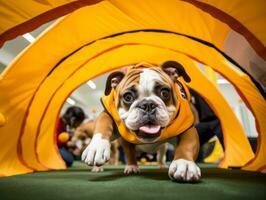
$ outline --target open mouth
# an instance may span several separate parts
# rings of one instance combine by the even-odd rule
[[[144,138],[154,138],[159,136],[161,131],[161,126],[159,125],[149,124],[145,124],[147,125],[144,125],[140,127],[139,128],[138,132],[137,133],[138,136]]]

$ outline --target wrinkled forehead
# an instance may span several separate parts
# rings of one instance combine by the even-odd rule
[[[166,74],[159,68],[153,67],[155,68],[140,68],[132,69],[128,70],[125,76],[119,85],[118,90],[123,91],[130,87],[138,85],[138,88],[144,89],[150,89],[154,88],[155,84],[166,85],[170,87],[171,83],[171,81],[167,74]]]

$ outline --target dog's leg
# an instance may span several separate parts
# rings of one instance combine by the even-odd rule
[[[127,164],[124,170],[124,173],[127,174],[135,174],[140,172],[139,168],[138,168],[136,156],[135,145],[128,142],[122,138],[120,138],[121,142],[121,144],[123,148],[125,155]]]
[[[164,144],[161,144],[157,152],[157,160],[159,168],[166,168],[166,155],[167,147],[167,143],[162,143]]]
[[[103,112],[99,115],[99,116],[96,121],[94,133],[93,137],[90,143],[86,148],[82,154],[82,160],[86,163],[91,166],[100,166],[107,162],[110,158],[110,146],[111,148],[110,140],[112,135],[113,129],[112,122],[113,122],[111,118],[107,113]]]
[[[112,141],[111,144],[111,152],[110,159],[108,163],[108,164],[117,165],[119,164],[119,153],[118,146],[119,148],[118,141],[116,140],[114,141]]]
[[[181,134],[178,146],[176,148],[174,158],[169,168],[169,173],[168,171],[169,176],[172,180],[190,182],[197,181],[200,179],[201,173],[199,168],[195,163],[194,161],[197,157],[199,149],[199,140],[197,132],[195,128],[191,128],[187,131]]]

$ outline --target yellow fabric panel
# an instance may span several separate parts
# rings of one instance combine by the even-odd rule
[[[214,18],[210,15],[208,13],[204,12],[190,4],[182,1],[171,0],[163,1],[165,2],[150,0],[132,0],[128,1],[114,0],[108,0],[115,6],[129,17],[140,25],[152,29],[157,29],[159,24],[161,29],[166,30],[174,31],[183,34],[189,35],[212,43],[223,51],[223,44],[229,29],[227,25]]]
[[[56,113],[54,109],[53,111],[53,115],[46,115],[41,124],[40,131],[40,133],[37,139],[38,143],[37,144],[37,149],[36,149],[39,161],[44,165],[50,169],[62,169],[66,168],[66,167],[65,163],[61,157],[58,149],[56,140],[55,135],[55,123],[57,119],[59,113]],[[62,104],[63,103],[57,102],[56,106],[58,107],[59,109]],[[47,149],[51,149],[48,152]],[[46,112],[43,114],[47,114]],[[50,137],[46,136],[50,135]]]
[[[253,33],[266,47],[266,37],[265,32],[266,22],[265,1],[263,0],[245,0],[247,1],[239,0],[222,1],[220,0],[198,0],[198,1],[206,3],[221,10],[231,16],[237,20]]]
[[[2,0],[0,4],[0,34],[13,27],[31,19],[39,15],[56,7],[75,1],[76,0],[38,0],[40,1],[32,0],[7,0],[9,1]]]
[[[139,25],[144,25],[148,28],[156,28],[159,26],[154,26],[154,23],[160,23],[167,30],[178,30],[182,33],[189,34],[196,32],[200,29],[205,29],[204,34],[197,35],[191,34],[202,39],[219,44],[218,47],[222,47],[222,43],[229,28],[225,26],[218,20],[214,20],[210,15],[201,11],[193,6],[181,1],[169,0],[163,3],[159,1],[145,0],[129,0],[125,1],[117,0],[110,0],[110,2],[116,6],[120,10]],[[1,33],[15,26],[31,19],[54,8],[73,2],[75,0],[58,0],[36,1],[32,0],[22,1],[9,0],[11,1],[0,2],[0,33]],[[112,16],[115,17],[117,16],[116,12],[113,12]],[[174,14],[174,18],[170,15],[168,13]],[[102,16],[98,14],[93,17],[98,16]],[[218,32],[220,34],[214,34]]]
[[[97,42],[97,45],[92,45],[88,48],[85,48],[78,52],[77,53],[76,64],[75,61],[75,57],[73,56],[68,59],[71,59],[66,61],[61,65],[57,68],[51,76],[56,76],[55,74],[57,73],[64,75],[59,78],[63,78],[63,76],[67,77],[71,74],[65,72],[64,69],[68,69],[70,66],[74,66],[74,63],[79,66],[77,68],[81,67],[85,64],[90,61],[90,57],[87,56],[97,49],[96,47],[98,46],[98,50],[92,56],[93,59],[94,55],[99,55],[99,49],[102,49],[101,52],[104,52],[108,45],[112,47],[117,45],[121,41],[125,42],[126,38],[130,35],[124,35],[119,39],[115,38],[112,44],[112,39]],[[229,134],[229,138],[227,143],[229,147],[227,148],[231,148],[237,144],[243,145],[244,146],[243,150],[240,146],[238,150],[240,154],[242,152],[246,153],[240,157],[237,153],[231,153],[235,150],[229,151],[227,158],[230,165],[243,165],[253,157],[251,150],[245,137],[243,139],[243,131],[238,133],[240,135],[234,134],[235,135]],[[96,65],[97,64],[93,65],[98,67],[97,68],[93,67],[89,68],[91,75],[98,74],[93,70],[111,70],[108,65],[108,69],[102,67],[106,67],[106,62],[112,62],[114,56],[111,57],[103,58],[103,61]],[[151,33],[145,36],[144,32],[139,34],[134,34],[134,36],[139,35],[140,40],[148,41],[150,39],[155,41],[156,44],[159,40],[165,44],[174,40],[172,38],[167,41],[167,37],[151,39]],[[122,51],[116,56],[129,60],[137,56],[132,53],[127,53],[126,51]],[[55,85],[51,80],[49,87],[47,84],[45,88],[50,88],[50,92],[52,89]],[[142,57],[138,61],[145,60],[148,55],[143,53]],[[79,85],[81,81],[80,78],[75,78],[75,84]],[[82,71],[81,74],[87,75],[87,79],[91,78],[86,71]],[[246,160],[239,163],[239,159],[241,160],[243,156]],[[51,108],[51,112],[55,112],[55,108]],[[47,96],[44,92],[40,97]],[[50,137],[51,143],[53,139],[47,134],[46,137]],[[49,116],[49,119],[51,119],[51,114],[45,114]],[[231,160],[228,158],[236,156],[235,158]],[[88,61],[81,60],[87,57]],[[179,42],[182,47],[182,42],[178,40],[178,44]],[[152,55],[154,55],[154,52],[148,52]],[[57,70],[62,70],[61,73],[57,72]],[[134,37],[130,37],[132,42],[133,38]],[[236,131],[233,127],[233,131],[236,132]],[[57,99],[59,97],[53,97]],[[220,108],[224,107],[220,105]],[[224,167],[228,166],[224,164]],[[138,38],[136,36],[135,40]],[[66,84],[66,81],[63,83]],[[237,159],[235,162],[234,159]]]
[[[73,73],[75,69],[79,66],[76,61],[72,63],[72,57],[69,58],[71,65],[64,67],[63,73],[52,73],[51,76],[48,76],[40,87],[35,96],[35,100],[32,104],[28,119],[32,119],[26,125],[26,130],[32,129],[30,130],[37,134],[37,141],[42,141],[41,143],[37,142],[37,150],[34,146],[30,147],[36,151],[37,151],[38,159],[42,164],[48,168],[55,169],[61,169],[65,168],[65,164],[60,157],[56,148],[55,140],[54,136],[55,130],[55,124],[48,124],[51,123],[55,123],[56,119],[58,113],[53,110],[55,114],[54,118],[50,117],[44,118],[47,109],[49,105],[49,99],[53,97],[54,88],[64,84],[65,78],[69,75]],[[54,128],[48,131],[51,132],[46,131],[46,126],[41,125],[46,121],[47,119],[48,126],[52,126]],[[25,136],[25,140],[21,143],[24,144],[24,148],[27,148],[28,142]],[[27,158],[29,154],[25,154],[24,157],[25,160],[29,161]],[[54,137],[46,137],[47,133],[52,135]],[[63,104],[58,104],[59,109]],[[24,132],[28,136],[30,132]],[[51,151],[47,151],[47,149],[51,149]]]
[[[47,104],[49,103],[49,95],[39,96],[39,93],[36,93],[34,100],[31,105],[29,114],[27,118],[27,124],[26,122],[24,133],[22,138],[21,139],[22,148],[26,150],[22,151],[23,160],[28,163],[28,165],[36,169],[37,170],[45,170],[49,169],[49,166],[39,161],[39,159],[36,154],[38,154],[38,152],[36,152],[36,146],[35,142],[40,138],[42,138],[42,136],[39,131],[40,127],[40,123],[45,112]],[[48,86],[47,88],[44,82],[39,89],[42,90],[46,93],[49,93],[50,89]],[[56,85],[60,85],[61,83],[61,79],[54,78],[52,82]],[[53,153],[50,154],[52,155],[57,155],[57,150],[54,148],[52,148]],[[65,168],[64,162],[60,161],[62,162],[56,161],[63,167],[61,168]],[[51,132],[54,133],[55,131]],[[50,160],[52,157],[51,155]],[[56,159],[59,160],[61,159]]]
[[[265,21],[266,15],[264,11],[264,0],[248,1],[244,3],[240,0],[227,1],[213,0],[200,0],[198,1],[203,2],[221,10],[236,19],[246,27],[260,40],[265,44],[266,40],[263,28],[266,26]],[[31,19],[39,15],[57,7],[68,4],[68,3],[75,2],[75,0],[54,0],[38,1],[32,0],[22,1],[11,0],[7,1],[2,1],[0,4],[0,34],[7,30]],[[128,1],[114,0],[109,0],[114,4],[120,9],[125,10],[126,13],[129,8],[134,8],[136,7],[135,11],[140,12],[143,8],[151,17],[153,19],[164,15],[159,15],[155,16],[159,8],[168,5],[172,7],[169,11],[166,7],[160,12],[171,13],[171,9],[176,9],[177,7],[179,12],[174,11],[172,14],[180,15],[178,13],[184,13],[183,20],[186,13],[192,13],[195,11],[184,9],[186,3],[181,1],[168,0],[163,2],[157,1],[141,0],[143,1],[135,0]],[[214,37],[219,37],[223,34],[213,34]],[[146,17],[140,19],[145,21],[149,23]],[[165,20],[163,16],[161,20]],[[164,22],[168,23],[167,21]]]
[[[265,116],[266,108],[266,102],[257,90],[256,86],[253,84],[248,76],[234,69],[231,69],[228,63],[224,62],[217,64],[215,70],[221,73],[231,81],[238,91],[253,114],[256,120],[257,130],[259,134],[258,139],[258,145],[255,158],[246,166],[242,168],[246,170],[256,171],[260,169],[265,164],[266,160],[265,152],[266,154],[266,120]]]
[[[40,37],[20,54],[22,56],[18,56],[16,60],[12,62],[9,66],[17,65],[19,68],[7,67],[2,75],[7,78],[11,78],[12,75],[19,74],[26,75],[28,71],[33,71],[40,74],[34,74],[35,88],[37,88],[38,84],[44,79],[56,63],[60,61],[59,60],[85,44],[107,35],[111,35],[117,32],[121,32],[131,30],[138,29],[138,26],[125,15],[107,2],[103,2],[93,6],[85,7],[64,18],[52,27],[50,27],[51,31],[47,31],[44,37]],[[37,68],[29,68],[26,71],[23,66],[30,64],[32,66],[41,66]],[[88,19],[93,19],[92,23],[88,23]],[[26,49],[30,48],[30,52]],[[51,55],[53,55],[53,59],[51,59]],[[94,17],[96,16],[102,16],[100,17]],[[64,37],[61,37],[63,33]],[[61,48],[63,44],[64,48]],[[42,59],[37,59],[41,57]]]
[[[0,174],[7,175],[12,175],[16,174],[32,172],[33,170],[22,164],[17,154],[18,148],[18,139],[20,134],[20,130],[23,120],[25,109],[25,105],[27,104],[27,100],[31,97],[24,91],[30,90],[30,83],[25,83],[23,87],[16,89],[17,81],[19,79],[6,79],[0,76],[0,111],[5,118],[6,122],[3,126],[0,126],[0,144],[1,148],[0,153]],[[21,78],[20,81],[25,81],[25,79]]]
[[[205,66],[205,71],[206,75],[208,78],[213,84],[217,85],[217,78],[216,74],[213,69],[207,66]]]
[[[1,113],[0,114],[0,127],[5,125],[6,124],[6,120],[5,116]]]

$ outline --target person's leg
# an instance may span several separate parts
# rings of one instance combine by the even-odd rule
[[[68,167],[69,167],[73,164],[74,158],[72,154],[64,147],[60,147],[62,148],[59,148],[59,151],[61,155],[67,166]]]

